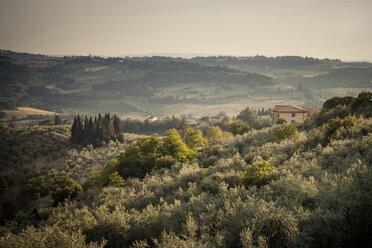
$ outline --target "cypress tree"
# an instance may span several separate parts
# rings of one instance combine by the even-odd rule
[[[107,134],[108,132],[107,138],[110,140],[115,140],[116,137],[115,132],[114,125],[112,120],[111,119],[108,123],[107,130]]]
[[[107,131],[106,136],[107,134],[106,138],[106,142],[110,141],[108,140],[113,140],[115,139],[115,135],[113,122],[110,116],[110,113],[109,113],[105,115],[106,129],[106,133]]]
[[[88,131],[88,132],[89,137],[88,135],[89,139],[88,137],[89,144],[93,144],[94,143],[95,129],[95,125],[94,125],[92,117],[89,118]]]
[[[123,131],[123,125],[121,120],[117,115],[116,117],[116,122],[115,120],[116,126],[116,135],[117,139],[121,142],[124,142]]]
[[[83,127],[82,121],[80,115],[77,115],[76,120],[76,144],[82,144],[83,138],[83,133],[84,135],[83,130],[84,132]]]
[[[96,127],[97,127],[97,140],[102,141],[104,139],[103,124],[103,119],[100,113],[99,114]]]
[[[95,129],[94,138],[94,147],[100,146],[101,144],[102,139],[101,135],[100,122],[100,115],[99,115],[98,120],[96,116],[94,122]]]
[[[89,143],[89,121],[87,116],[85,116],[84,123],[84,127],[82,144],[84,145],[88,145]]]
[[[113,121],[115,133],[116,138],[120,137],[121,135],[122,137],[122,125],[121,121],[119,117],[116,116],[118,115],[114,115],[114,119]]]
[[[107,129],[107,114],[104,114],[106,115],[102,118],[101,119],[100,127],[101,127],[100,131],[101,135],[101,139],[102,141],[106,141],[106,143],[108,139],[107,138],[108,134]]]
[[[74,117],[74,119],[71,129],[71,141],[72,143],[76,143],[77,132],[76,127],[76,117]]]

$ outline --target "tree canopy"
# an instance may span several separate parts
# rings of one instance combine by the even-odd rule
[[[256,113],[253,111],[248,107],[247,107],[241,111],[236,118],[237,120],[241,120],[245,122],[250,126],[256,129],[262,128],[263,126]]]
[[[237,121],[233,121],[230,125],[230,129],[233,134],[233,135],[237,135],[237,134],[241,135],[247,132],[251,129],[249,125],[245,122],[241,120],[235,120]]]

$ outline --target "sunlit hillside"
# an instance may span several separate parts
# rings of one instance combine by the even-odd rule
[[[2,178],[2,199],[10,201],[9,194],[15,186],[29,198],[36,208],[16,215],[1,230],[0,243],[2,247],[28,247],[34,243],[64,247],[72,241],[80,247],[306,247],[369,247],[370,243],[372,216],[371,172],[372,154],[372,106],[370,100],[371,93],[364,92],[356,98],[333,98],[326,101],[320,114],[298,125],[278,124],[257,130],[242,122],[235,121],[230,125],[233,133],[236,129],[232,126],[247,125],[248,129],[234,136],[222,131],[216,126],[209,127],[207,134],[203,137],[202,132],[191,128],[183,129],[181,123],[178,131],[174,129],[167,131],[161,136],[125,136],[135,141],[123,151],[125,144],[112,143],[101,148],[84,148],[78,151],[68,149],[68,127],[49,127],[43,130],[53,134],[43,138],[41,128],[30,128],[2,129],[3,133],[15,132],[18,142],[7,140],[1,144],[9,149],[8,156],[14,156],[14,163],[8,166],[8,176]],[[35,171],[21,180],[12,179],[12,175],[20,175],[14,168],[27,169],[23,166],[33,161],[47,161],[48,154],[42,154],[31,157],[33,150],[22,148],[22,138],[32,134],[43,139],[38,150],[49,142],[59,142],[68,153],[49,152],[61,164],[50,164],[49,168],[56,173],[41,170]],[[110,158],[109,164],[95,166],[95,159],[100,164]],[[3,217],[8,205],[2,204]],[[86,172],[95,171],[86,179]],[[81,186],[72,179],[85,183]],[[17,155],[22,162],[17,164]],[[119,151],[123,152],[111,160]]]

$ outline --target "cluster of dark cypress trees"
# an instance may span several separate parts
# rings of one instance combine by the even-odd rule
[[[120,118],[115,115],[111,118],[110,113],[104,115],[104,117],[100,114],[98,115],[98,119],[95,115],[94,120],[91,116],[89,119],[86,115],[83,121],[80,115],[75,116],[73,124],[71,128],[71,143],[84,146],[91,144],[95,147],[103,146],[104,142],[108,143],[111,140],[118,140],[123,142],[122,125]]]

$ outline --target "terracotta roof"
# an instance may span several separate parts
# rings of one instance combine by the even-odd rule
[[[317,111],[319,110],[305,107],[299,107],[292,105],[275,105],[275,108],[272,110],[275,111],[285,113],[312,113],[319,112]]]
[[[310,113],[316,113],[321,112],[317,109],[311,108],[306,107],[302,107]]]

